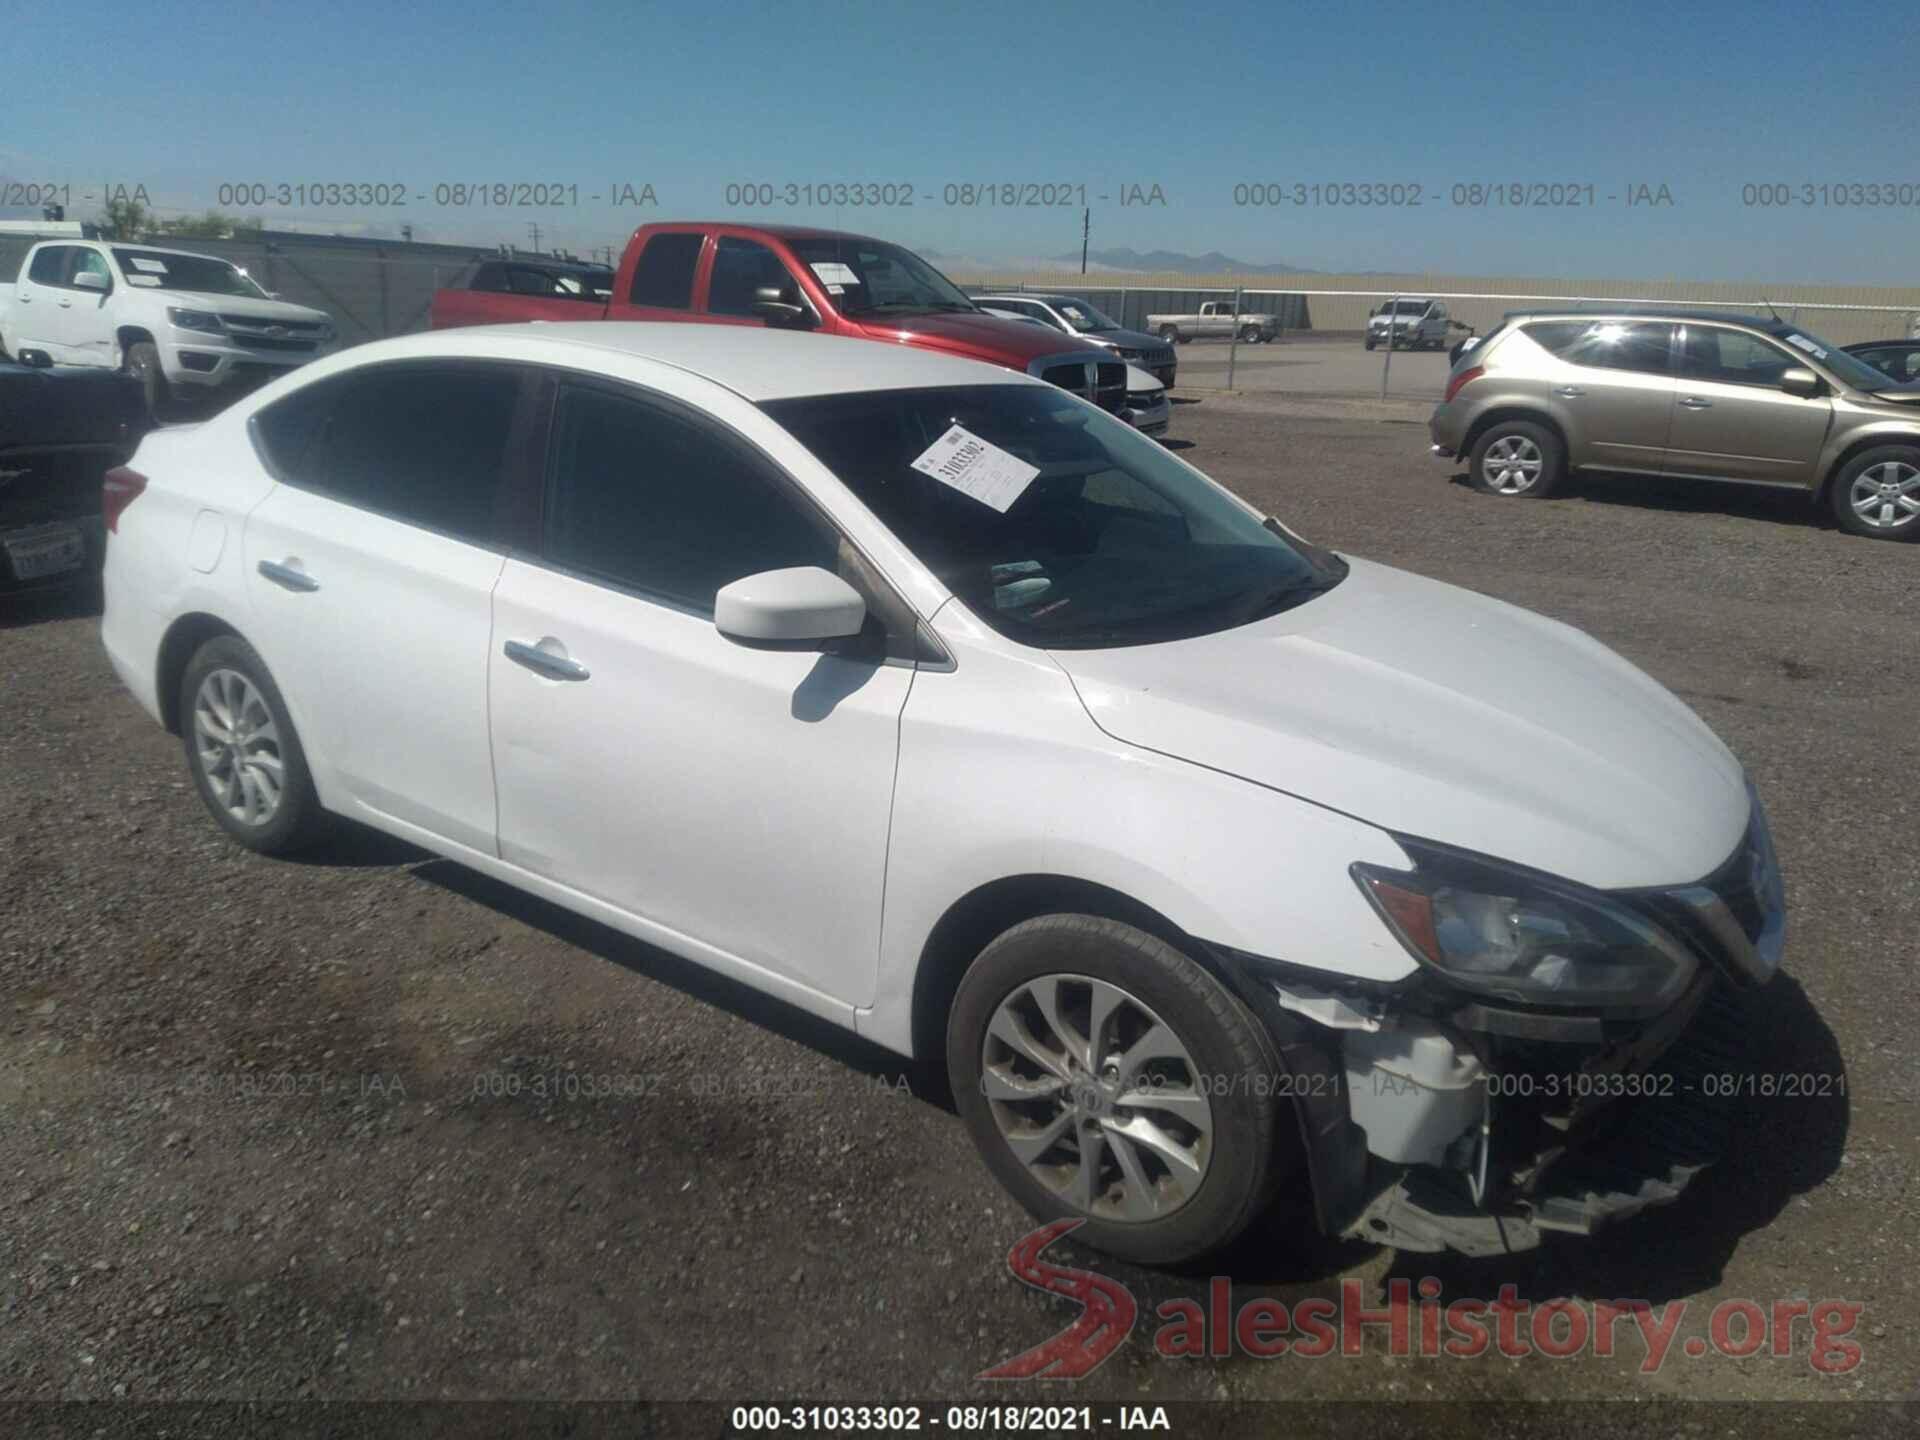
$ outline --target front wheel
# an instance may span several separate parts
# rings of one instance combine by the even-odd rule
[[[253,649],[237,636],[216,636],[201,647],[185,669],[178,698],[181,733],[189,769],[204,803],[220,827],[245,847],[266,854],[287,853],[311,844],[327,826],[296,732],[272,676]]]
[[[1564,450],[1557,435],[1547,427],[1530,421],[1511,420],[1498,422],[1481,434],[1470,452],[1470,474],[1473,485],[1487,493],[1511,497],[1544,498],[1556,490],[1564,477]]]
[[[1075,1238],[1109,1253],[1152,1265],[1177,1262],[1221,1248],[1246,1228],[1273,1193],[1283,1108],[1277,1056],[1257,1019],[1217,979],[1169,944],[1132,926],[1098,916],[1057,914],[1026,921],[1005,932],[978,955],[961,982],[948,1020],[948,1072],[958,1108],[989,1170],[1028,1210],[1041,1219],[1086,1217]]]
[[[1371,351],[1376,348],[1376,338],[1370,334],[1363,340],[1364,350]]]
[[[164,374],[156,346],[150,342],[140,342],[128,347],[125,356],[125,371],[141,384],[148,421],[156,424],[161,421],[170,397],[170,388]]]
[[[1830,489],[1830,503],[1839,526],[1848,532],[1870,538],[1911,541],[1920,540],[1920,448],[1898,445],[1878,447],[1856,456],[1836,476]]]
[[[1258,343],[1261,337],[1261,329],[1255,325],[1247,325],[1242,327],[1238,337],[1242,344],[1253,344]]]
[[[1182,343],[1182,337],[1177,326],[1170,324],[1165,324],[1160,327],[1157,333],[1162,340],[1172,344]]]

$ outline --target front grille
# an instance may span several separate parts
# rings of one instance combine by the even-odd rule
[[[1126,405],[1128,393],[1127,384],[1127,365],[1123,362],[1102,362],[1096,366],[1095,392],[1092,398],[1102,408],[1116,413]]]
[[[323,328],[322,323],[293,320],[280,321],[264,319],[258,316],[223,314],[219,317],[234,332],[261,333],[272,327],[283,330],[290,336],[317,337]]]
[[[1048,383],[1085,397],[1088,393],[1086,368],[1083,363],[1052,365],[1042,371],[1039,378]]]

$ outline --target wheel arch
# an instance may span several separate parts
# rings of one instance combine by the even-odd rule
[[[912,1036],[915,1059],[944,1064],[947,1017],[962,976],[975,957],[995,938],[1023,921],[1054,913],[1090,914],[1132,925],[1168,943],[1234,988],[1206,947],[1153,908],[1109,886],[1062,874],[1031,873],[1004,877],[981,884],[951,904],[929,932],[915,972],[912,1005]]]
[[[124,365],[127,351],[134,345],[140,343],[157,343],[155,336],[145,327],[133,324],[123,324],[116,329],[116,341],[119,347],[122,365]]]
[[[1090,914],[1132,925],[1164,941],[1212,976],[1249,1009],[1265,1036],[1275,1068],[1295,1078],[1289,1106],[1315,1219],[1330,1234],[1357,1208],[1366,1170],[1365,1150],[1347,1119],[1344,1093],[1338,1083],[1314,1084],[1334,1075],[1339,1057],[1309,1025],[1285,1011],[1238,967],[1225,961],[1213,944],[1190,934],[1159,911],[1110,886],[1062,874],[1032,873],[1005,877],[979,885],[949,906],[928,936],[915,977],[912,1007],[913,1057],[930,1072],[946,1075],[946,1023],[959,983],[974,958],[996,937],[1026,920],[1053,913]]]
[[[1567,433],[1563,425],[1548,411],[1537,406],[1520,403],[1496,403],[1472,421],[1458,448],[1458,453],[1463,460],[1470,459],[1473,448],[1484,433],[1494,425],[1507,421],[1522,421],[1541,425],[1552,431],[1560,443],[1566,470],[1575,469]]]
[[[1866,433],[1850,441],[1828,463],[1818,485],[1811,494],[1815,505],[1828,503],[1835,480],[1852,460],[1868,450],[1901,446],[1920,453],[1920,435],[1910,431],[1889,430]]]
[[[204,611],[195,611],[181,616],[170,625],[160,644],[156,664],[156,701],[160,709],[162,721],[170,734],[181,734],[182,718],[179,712],[180,688],[185,672],[195,653],[209,640],[226,635],[245,641],[245,637],[228,622]]]

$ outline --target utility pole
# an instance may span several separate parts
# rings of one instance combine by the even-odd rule
[[[540,253],[540,242],[541,232],[538,223],[529,221],[528,226],[532,242],[532,249],[535,254]]]
[[[1090,207],[1083,209],[1083,235],[1082,258],[1080,272],[1084,276],[1087,272],[1088,247],[1090,231]]]

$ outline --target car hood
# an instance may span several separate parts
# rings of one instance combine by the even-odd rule
[[[1316,599],[1262,622],[1190,640],[1138,647],[1053,652],[1097,725],[1115,739],[1241,777],[1393,830],[1499,857],[1601,888],[1680,884],[1708,874],[1734,850],[1747,826],[1749,804],[1740,763],[1686,706],[1652,679],[1583,632],[1488,597],[1356,559],[1346,580]]]
[[[165,297],[171,302],[183,307],[248,318],[270,323],[292,321],[311,322],[327,322],[330,317],[323,311],[289,302],[176,290],[152,286],[147,293]]]
[[[931,313],[882,319],[850,319],[870,338],[905,343],[928,343],[935,347],[1021,368],[1041,357],[1081,351],[1097,356],[1100,351],[1048,327],[977,313]]]
[[[1158,353],[1168,350],[1168,342],[1149,333],[1127,329],[1119,329],[1085,333],[1078,337],[1088,341],[1130,349],[1146,350]]]

